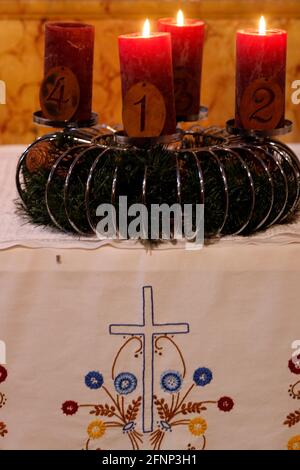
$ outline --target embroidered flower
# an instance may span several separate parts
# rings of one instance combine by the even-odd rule
[[[106,429],[105,423],[103,421],[99,420],[95,420],[90,423],[87,429],[87,432],[90,439],[98,439],[102,437],[105,433]]]
[[[100,389],[104,382],[103,375],[97,371],[90,371],[85,377],[85,382],[86,386],[92,389]]]
[[[293,437],[288,441],[287,449],[288,447],[288,450],[300,450],[300,435],[297,435]]]
[[[4,382],[6,380],[7,376],[7,372],[6,368],[1,365],[0,366],[0,383]]]
[[[199,386],[204,386],[210,383],[213,377],[211,370],[207,368],[203,367],[196,369],[193,375],[193,379],[196,385]]]
[[[199,436],[203,434],[204,434],[207,429],[207,423],[203,418],[199,417],[193,419],[191,419],[188,425],[189,431],[195,436]]]
[[[234,406],[234,404],[233,400],[229,397],[224,396],[219,399],[217,404],[218,408],[222,411],[227,412],[231,411]]]
[[[131,373],[127,372],[123,372],[119,374],[118,374],[114,381],[114,385],[117,392],[118,393],[122,395],[126,395],[131,393],[136,389],[137,385],[137,379],[135,375]]]
[[[288,366],[291,372],[295,374],[300,374],[300,355],[298,355],[296,359],[290,359],[288,363]]]
[[[74,415],[78,410],[78,404],[74,401],[65,401],[62,406],[62,410],[65,415]]]
[[[171,370],[165,372],[161,375],[160,382],[161,387],[165,392],[170,393],[174,393],[178,392],[181,388],[182,384],[182,377],[180,373],[176,371]]]

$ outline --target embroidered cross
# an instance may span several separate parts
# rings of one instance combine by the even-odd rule
[[[154,319],[153,296],[153,291],[152,286],[143,286],[143,320],[142,324],[112,324],[109,328],[109,333],[113,335],[140,335],[143,339],[143,365],[142,376],[143,398],[143,432],[153,432],[153,395],[154,373],[154,341],[156,335],[173,334],[185,334],[189,332],[189,323],[172,323],[156,324]]]

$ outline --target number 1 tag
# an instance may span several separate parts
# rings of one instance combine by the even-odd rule
[[[70,120],[74,115],[78,107],[80,98],[80,89],[77,78],[73,72],[68,67],[54,67],[48,72],[41,85],[40,92],[40,103],[43,114],[46,118],[59,121]]]
[[[123,107],[123,122],[125,130],[128,136],[133,137],[155,137],[160,136],[165,126],[166,114],[166,109],[164,99],[157,87],[150,83],[146,82],[138,82],[130,88],[125,97]]]

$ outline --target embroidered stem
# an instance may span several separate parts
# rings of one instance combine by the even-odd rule
[[[180,393],[181,392],[177,393],[175,407],[176,410],[180,399]]]
[[[176,349],[180,357],[182,364],[183,368],[183,372],[182,374],[183,378],[185,378],[186,372],[186,367],[185,363],[184,358],[179,348],[173,339],[167,336],[168,335],[162,335],[164,336],[159,336],[155,341],[155,346],[158,350],[162,350],[163,348],[159,346],[158,347],[158,343],[161,339],[165,339],[171,342],[172,344]]]
[[[203,442],[202,449],[200,450],[205,450],[206,446],[206,439],[205,435],[201,436],[203,437]]]
[[[154,443],[153,442],[156,438],[158,433],[159,435],[161,431],[159,430],[161,429],[157,429],[157,430],[152,432],[150,436],[150,443]]]
[[[155,446],[153,447],[154,451],[156,449],[156,445],[157,443],[160,439],[162,432],[162,431],[158,429],[159,430],[157,430],[153,432],[151,437],[150,440],[151,445]]]
[[[105,422],[104,422],[107,427],[123,427],[123,424],[120,423],[115,421],[107,421]]]
[[[141,445],[143,443],[142,436],[141,434],[134,430],[132,433],[135,437],[136,439],[140,441]]]
[[[135,336],[133,337],[132,337],[127,340],[126,341],[119,350],[116,356],[115,357],[112,367],[112,380],[116,379],[115,378],[115,367],[118,359],[120,355],[123,350],[131,341],[136,340],[140,343],[140,347],[135,351],[135,354],[138,354],[142,349],[143,345],[142,341],[139,337]]]
[[[178,413],[174,413],[180,408],[184,401],[190,393],[192,390],[194,386],[194,384],[192,384],[187,391],[179,403],[176,407],[174,411],[173,417],[174,416],[176,416],[174,415]]]
[[[121,405],[122,415],[125,416],[124,400],[124,399],[123,395],[121,398]]]
[[[190,420],[176,420],[178,421],[170,422],[168,423],[172,426],[183,425],[188,424]]]
[[[161,437],[159,441],[157,446],[157,450],[160,450],[161,449],[161,445],[163,440],[165,436],[165,433],[163,433],[162,432]]]
[[[107,388],[104,386],[103,385],[103,389],[110,398],[116,407],[119,412],[121,416],[121,420],[122,420],[124,424],[126,424],[126,420],[125,417],[122,412],[118,403],[114,398]],[[118,400],[118,397],[117,398]]]
[[[202,405],[209,404],[216,404],[217,402],[218,401],[214,401],[210,400],[212,401],[206,401],[200,402],[197,404],[201,407]],[[178,415],[182,414],[184,412],[180,409],[177,410],[179,411],[174,412],[171,418],[171,419]],[[179,409],[183,403],[181,402],[178,407]]]
[[[89,446],[90,438],[88,438],[86,442],[85,449],[85,450],[89,450]]]
[[[128,436],[131,442],[133,449],[134,450],[139,450],[139,447],[133,435],[131,434],[133,433],[128,433]]]
[[[96,404],[82,404],[77,406],[79,407],[77,408],[83,408],[85,407],[90,408],[94,408],[100,405]],[[116,411],[112,412],[112,415],[119,419],[123,425],[124,424],[125,424],[123,419],[121,415],[119,415],[115,412]]]
[[[171,405],[170,410],[170,415],[171,415],[173,411],[174,401],[174,395],[172,395]]]

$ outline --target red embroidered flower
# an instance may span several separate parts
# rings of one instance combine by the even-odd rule
[[[75,414],[78,410],[78,405],[76,402],[72,401],[65,401],[62,406],[62,410],[65,415],[71,415]]]
[[[298,355],[296,359],[290,359],[288,365],[289,368],[292,373],[296,374],[300,374],[300,355]]]
[[[221,397],[218,401],[217,405],[220,410],[226,412],[227,412],[231,411],[234,406],[234,404],[233,400],[229,397],[224,396],[226,397]]]
[[[5,381],[7,377],[7,372],[6,368],[0,365],[0,383]]]

